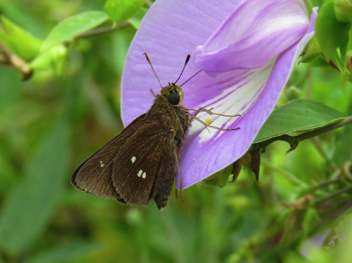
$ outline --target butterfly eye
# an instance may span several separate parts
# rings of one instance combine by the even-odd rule
[[[180,97],[178,93],[174,91],[172,91],[168,96],[168,102],[173,105],[177,105],[180,101]]]

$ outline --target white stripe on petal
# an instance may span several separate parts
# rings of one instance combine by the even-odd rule
[[[261,68],[245,72],[245,78],[241,79],[236,83],[233,83],[219,95],[214,98],[203,103],[200,107],[203,108],[213,108],[212,112],[228,115],[234,115],[239,114],[244,115],[256,101],[260,95],[266,84],[270,75],[276,59],[276,57],[268,63],[268,64]],[[236,128],[235,122],[236,123],[240,117],[227,117],[211,115],[203,112],[198,115],[200,119],[208,123],[208,120],[212,120],[211,125],[221,128]],[[211,128],[205,129],[204,125],[197,121],[193,121],[189,134],[201,131],[199,143],[205,142],[211,139],[217,139],[225,132],[232,132],[230,131],[221,131]],[[240,74],[244,74],[242,70]]]

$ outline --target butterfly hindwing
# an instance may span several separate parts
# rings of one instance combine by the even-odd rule
[[[171,189],[176,176],[176,165],[175,154],[177,154],[176,146],[173,146],[171,152],[167,150],[163,149],[160,153],[161,157],[158,169],[151,196],[155,201],[159,209],[164,208],[167,204],[168,197],[170,196]],[[170,154],[170,153],[174,152],[174,155]]]

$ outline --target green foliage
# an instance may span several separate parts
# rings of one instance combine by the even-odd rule
[[[137,15],[135,15],[129,19],[128,20],[129,23],[137,29],[139,28],[141,21],[146,13],[148,9],[142,8],[135,14]]]
[[[232,168],[232,166],[230,166],[220,171],[209,177],[203,181],[206,185],[210,186],[214,186],[223,187],[228,183],[230,174],[231,174]]]
[[[351,148],[349,144],[343,143],[347,141],[351,138],[352,130],[352,125],[347,125],[344,129],[341,134],[339,139],[336,143],[336,149],[333,156],[333,160],[338,166],[342,166],[346,160],[347,159],[351,160],[352,158],[352,146]],[[352,104],[351,107],[346,111],[351,115],[352,113]]]
[[[120,23],[127,20],[136,14],[141,8],[144,4],[146,0],[107,0],[105,5],[104,8],[105,11],[111,19],[117,23]]]
[[[313,11],[312,8],[311,2],[308,0],[306,0],[306,1],[308,8],[308,16],[310,17]]]
[[[68,165],[69,157],[67,141],[67,127],[61,123],[53,129],[53,131],[41,143],[37,152],[30,162],[22,180],[18,184],[9,195],[3,207],[0,219],[0,235],[2,242],[2,246],[5,251],[16,254],[27,250],[42,231],[50,218],[63,188],[65,176],[68,171]]]
[[[352,22],[352,3],[348,0],[339,0],[334,3],[334,9],[336,16],[337,20],[340,22]]]
[[[0,113],[0,131],[3,131],[5,127],[1,123],[5,123],[4,118],[6,118],[8,112],[13,111],[13,106],[18,102],[20,94],[21,84],[21,76],[20,72],[17,72],[8,68],[3,68],[0,72],[1,85],[0,86]]]
[[[61,75],[64,69],[67,53],[67,49],[65,46],[61,45],[58,45],[54,46],[48,50],[43,52],[32,61],[29,65],[32,70],[55,70],[55,71],[57,75]]]
[[[315,36],[313,36],[313,37],[308,43],[305,47],[303,53],[302,51],[302,56],[300,62],[306,63],[311,61],[315,58],[321,54],[321,49],[319,45]]]
[[[12,51],[26,60],[29,61],[38,55],[40,47],[43,41],[35,37],[30,33],[26,31],[8,19],[4,15],[0,19],[0,21],[3,23],[4,29],[0,29],[0,40],[4,42]]]
[[[310,2],[312,7],[319,6],[319,7],[322,6],[325,1],[326,0],[309,0],[309,2]]]
[[[55,27],[44,41],[43,45],[41,47],[41,51],[46,51],[51,47],[55,45],[60,44],[73,38],[105,22],[108,18],[106,14],[102,12],[98,11],[89,11],[84,13],[72,16],[66,19]]]
[[[286,104],[274,110],[259,132],[254,142],[255,143],[262,142],[279,136],[286,135],[294,137],[335,123],[341,121],[347,117],[346,115],[328,107],[320,103],[309,100],[296,99],[298,100],[293,100]]]
[[[43,254],[39,256],[33,257],[30,259],[25,261],[25,263],[53,263],[72,262],[72,260],[81,258],[85,256],[93,253],[98,251],[102,248],[100,245],[90,242],[85,241],[73,241],[50,250]]]
[[[346,66],[346,55],[347,47],[349,40],[349,32],[351,28],[351,22],[339,22],[336,17],[334,10],[334,0],[329,0],[320,8],[318,12],[318,16],[316,22],[316,38],[322,50],[326,60],[328,61],[332,59],[341,72],[347,71]]]
[[[69,182],[71,174],[78,165],[123,129],[120,117],[120,81],[127,50],[146,10],[131,1],[122,2],[132,11],[118,21],[129,20],[123,28],[113,27],[113,23],[104,12],[86,10],[104,10],[110,1],[40,1],[2,0],[0,4],[2,25],[6,30],[0,29],[0,39],[23,63],[35,71],[30,79],[23,83],[21,69],[0,66],[0,262],[50,263],[57,262],[280,262],[288,263],[315,262],[350,262],[351,232],[351,168],[352,152],[351,141],[352,125],[300,142],[295,150],[286,155],[287,143],[276,141],[267,145],[265,153],[261,153],[260,177],[258,183],[249,169],[242,169],[235,183],[227,184],[232,167],[228,167],[205,181],[182,191],[183,202],[171,194],[167,208],[160,212],[152,202],[147,208],[125,206],[77,191]],[[294,138],[336,124],[352,115],[351,84],[347,83],[344,93],[337,87],[341,87],[341,74],[323,60],[319,50],[328,51],[337,67],[343,69],[343,53],[351,54],[351,32],[345,22],[347,9],[341,9],[338,3],[349,4],[344,1],[327,1],[318,14],[328,21],[320,21],[324,41],[332,41],[323,48],[318,40],[308,46],[302,62],[310,61],[310,69],[301,63],[294,70],[280,103],[258,135],[256,142],[266,142],[288,135]],[[323,5],[323,0],[311,0],[312,6]],[[48,37],[42,46],[42,40],[33,36]],[[317,242],[322,231],[328,233]],[[349,43],[346,48],[346,31],[349,35]]]

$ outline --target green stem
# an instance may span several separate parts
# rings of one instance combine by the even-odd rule
[[[319,183],[316,187],[316,188],[320,188],[327,185],[339,182],[342,180],[339,178],[334,178],[336,179],[328,180],[320,182]]]
[[[348,117],[342,121],[325,127],[319,129],[303,134],[296,137],[297,140],[300,141],[311,138],[316,136],[330,131],[341,127],[346,125],[352,122],[352,116],[350,116]]]
[[[325,159],[327,163],[329,163],[330,166],[333,171],[339,170],[338,169],[338,168],[336,164],[328,157],[322,148],[321,145],[315,137],[313,138],[310,139],[310,140],[313,144],[322,157]]]
[[[273,165],[268,161],[264,159],[262,159],[262,164],[273,170],[282,174],[283,175],[292,182],[296,184],[301,186],[303,188],[309,188],[307,184],[299,179],[297,177],[283,169],[275,166]]]
[[[264,148],[273,142],[279,140],[285,141],[291,144],[297,144],[297,142],[305,140],[316,136],[344,126],[352,122],[352,116],[348,117],[342,121],[313,131],[302,134],[298,136],[294,137],[287,135],[278,136],[268,140],[264,141],[258,143],[261,148]]]
[[[0,41],[0,51],[1,49],[0,56],[0,64],[8,66],[13,68],[22,73],[23,77],[23,80],[27,80],[31,77],[33,72],[26,61],[21,58],[14,53],[4,44]]]
[[[96,35],[112,32],[116,31],[125,27],[130,26],[130,23],[128,22],[122,22],[124,23],[120,23],[117,27],[109,26],[97,28],[81,34],[76,37],[75,38],[75,39],[84,38]]]
[[[306,99],[310,99],[312,91],[313,83],[313,69],[308,69],[307,87],[306,89],[305,98]]]
[[[327,196],[326,196],[316,199],[315,200],[313,203],[314,205],[318,205],[316,204],[326,201],[335,197],[338,195],[339,195],[346,192],[352,191],[352,186],[351,186],[344,188],[331,194]]]
[[[146,3],[146,5],[150,8],[153,4],[154,3],[150,0],[147,0]]]

